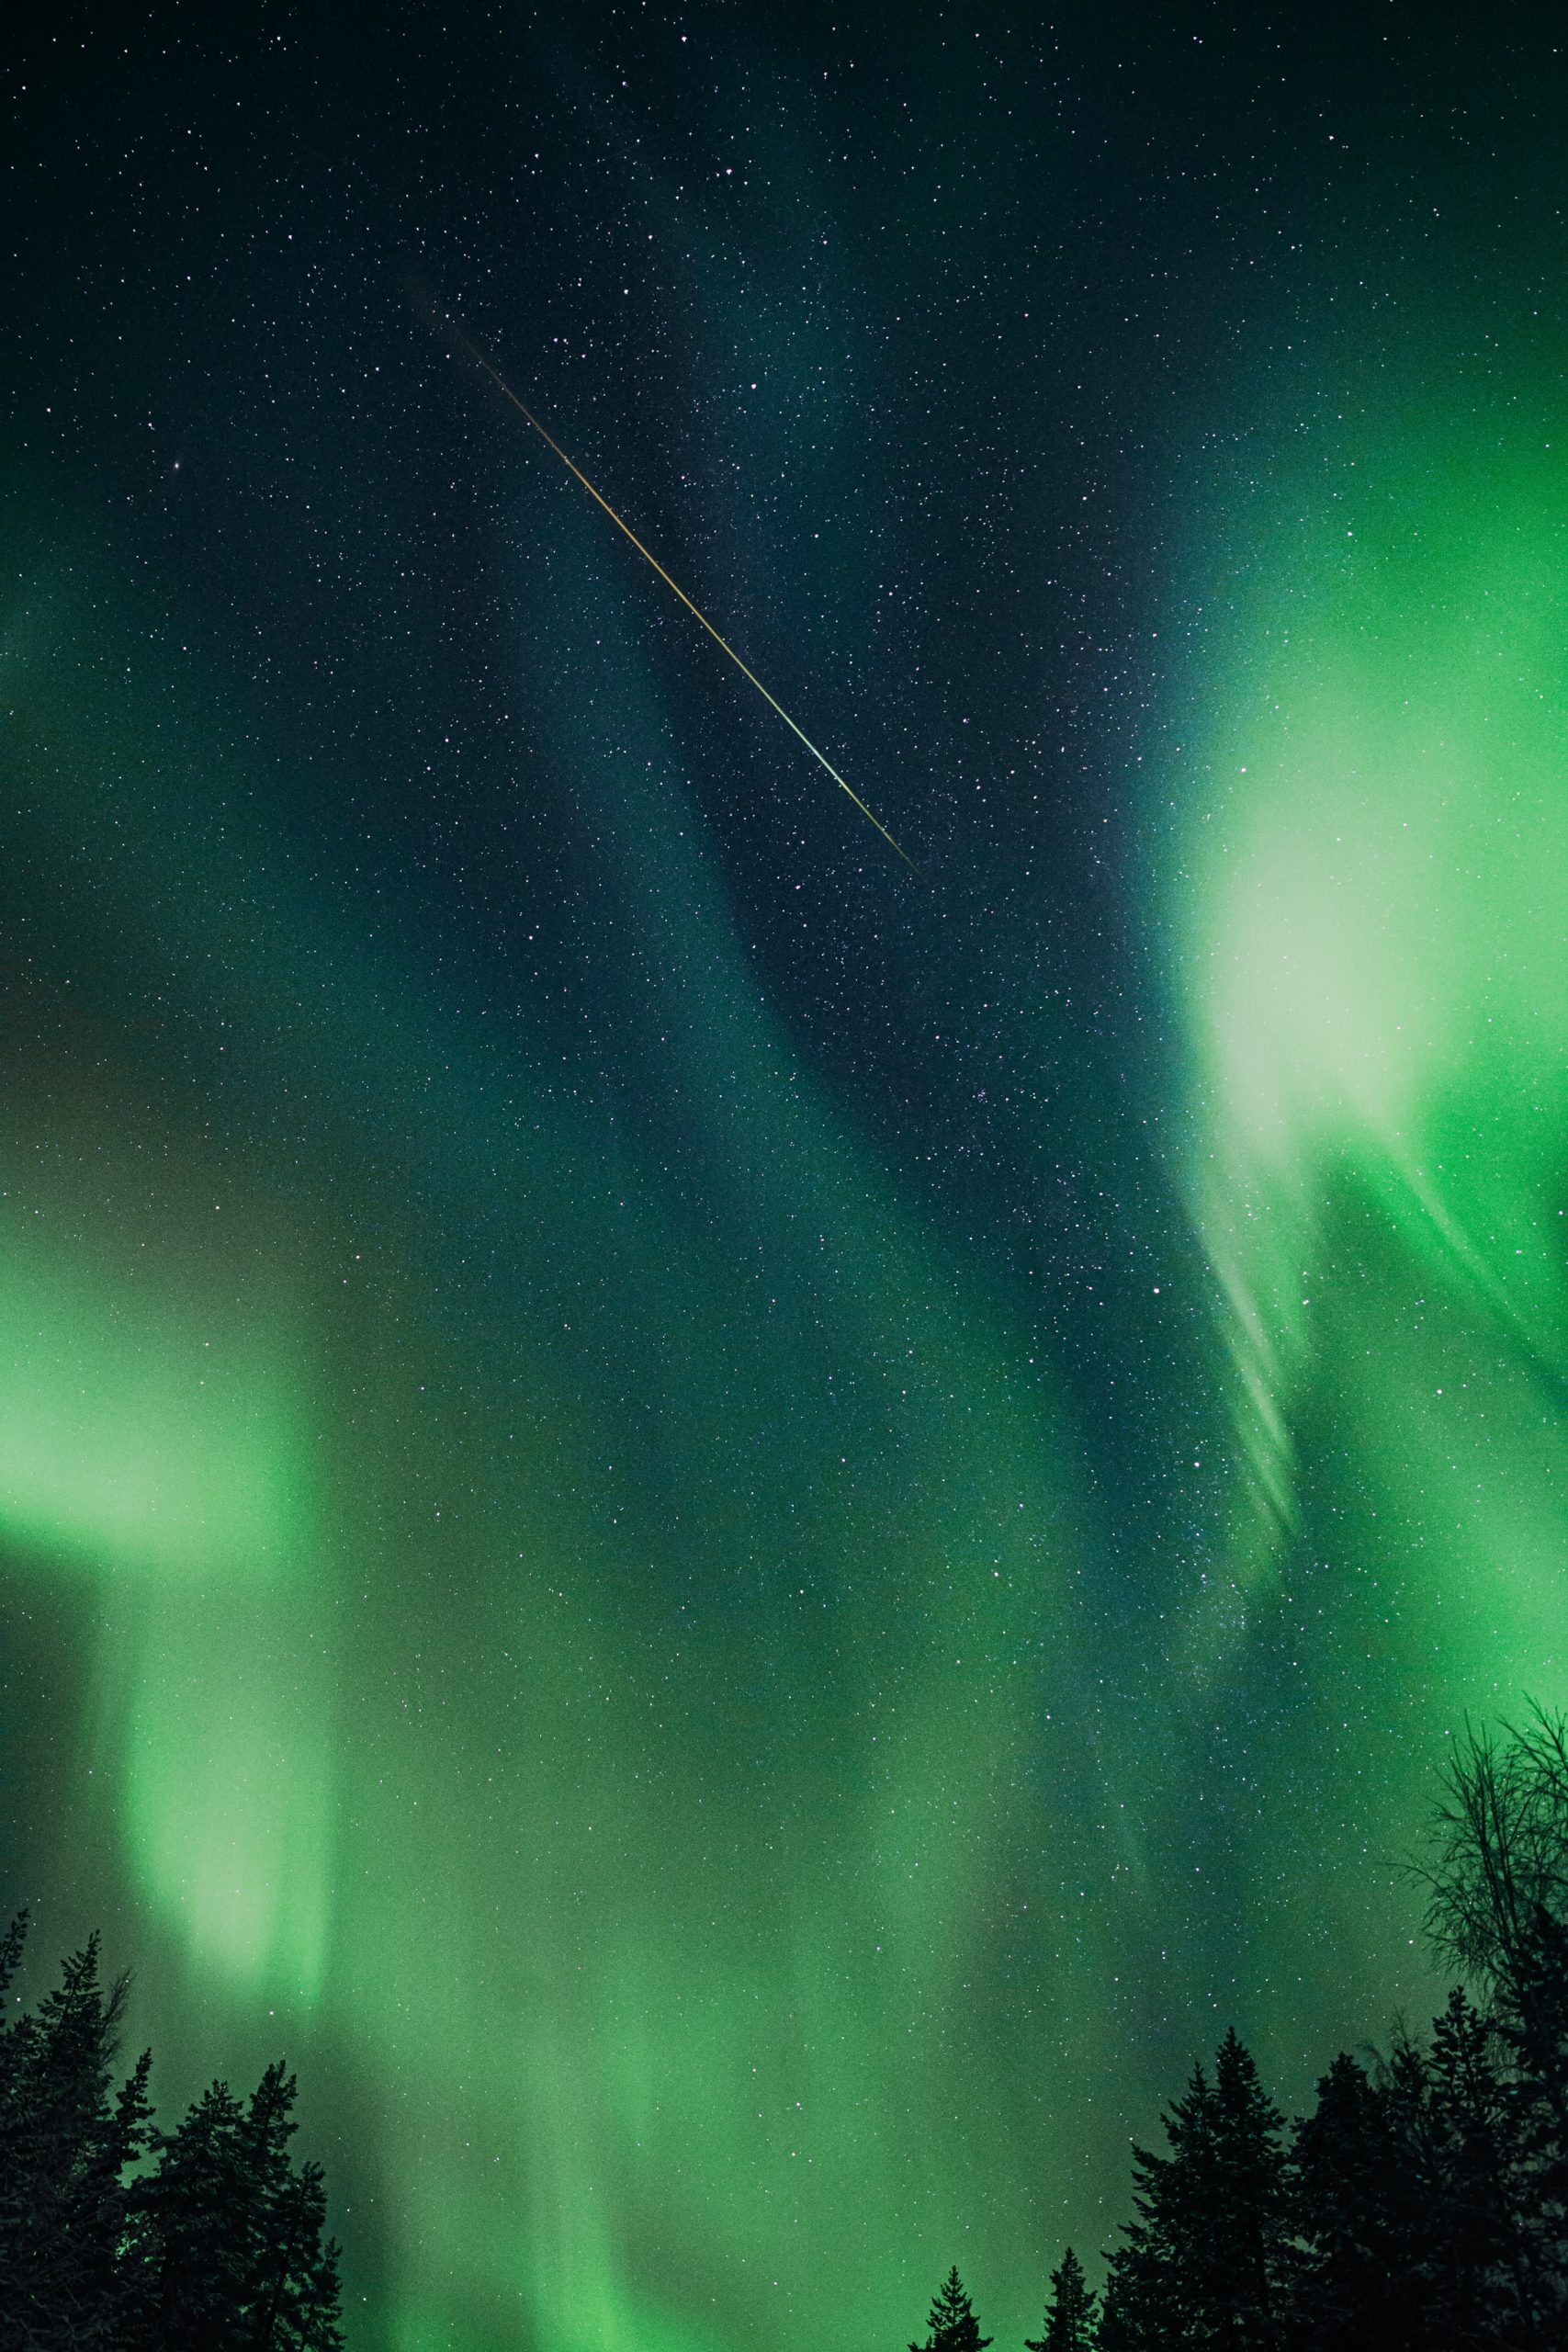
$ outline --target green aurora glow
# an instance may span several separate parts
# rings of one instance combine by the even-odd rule
[[[51,1233],[17,1158],[30,1227],[8,1353],[8,1397],[25,1400],[28,1474],[5,1489],[7,1528],[33,1558],[96,1570],[104,1586],[83,1608],[102,1693],[94,1753],[125,1868],[198,1984],[243,2014],[247,2001],[352,2035],[356,2064],[394,2073],[421,2122],[393,2160],[397,2342],[443,2341],[455,2314],[531,2311],[571,2345],[693,2340],[692,2275],[716,2343],[761,2325],[845,2229],[844,2180],[860,2183],[849,2227],[888,2308],[908,2295],[905,2249],[872,2225],[878,2210],[961,2213],[979,2164],[942,2087],[954,2032],[999,2106],[1018,2102],[1012,2057],[972,2007],[972,1975],[1052,1900],[1050,1862],[1027,1860],[1039,1800],[1027,1761],[1043,1698],[1076,1749],[1091,1676],[1077,1654],[1070,1478],[1051,1462],[1049,1393],[827,1117],[757,1000],[716,916],[687,937],[702,986],[683,1080],[730,1172],[733,1218],[796,1286],[758,1317],[736,1293],[727,1244],[661,1240],[682,1214],[558,1102],[426,1007],[407,1068],[388,1068],[358,942],[314,962],[333,1057],[376,1057],[378,1088],[431,1100],[413,1148],[459,1155],[453,1181],[510,1201],[536,1296],[610,1249],[620,1267],[613,1339],[656,1392],[660,1446],[715,1494],[744,1465],[755,1499],[689,1531],[614,1484],[615,1432],[577,1416],[557,1432],[551,1378],[570,1326],[493,1334],[535,1440],[489,1429],[483,1486],[462,1466],[482,1404],[406,1268],[416,1236],[383,1255],[291,1226],[264,1172],[201,1181],[195,1136],[134,1133],[85,1086],[73,1110],[78,1163],[113,1170],[107,1225],[84,1202]],[[211,768],[126,753],[116,656],[73,657],[80,606],[63,592],[17,698],[58,829],[32,855],[89,851],[59,795],[118,764],[114,856],[126,903],[180,978],[220,961],[237,1007],[286,1002],[310,1030],[299,968],[271,969],[259,940],[300,940],[243,884],[252,846],[229,817],[195,897],[160,883],[157,828],[189,824]],[[1050,1964],[1051,1996],[1089,2020],[1101,1949],[1080,1931]],[[660,1673],[648,1672],[643,1601],[690,1578],[722,1602],[681,1601]],[[430,2003],[428,1936],[434,1919],[465,1954],[463,1979]],[[1046,2052],[1026,2105],[1065,2095],[1082,2041]],[[483,1644],[439,1600],[453,1578],[486,1614]],[[907,2148],[912,2072],[931,2083],[912,2174]],[[198,1218],[198,1275],[169,1278]],[[688,911],[711,895],[692,869],[679,876]],[[756,1521],[772,1529],[782,1556],[759,1563]],[[998,2257],[1028,2210],[998,2219]],[[141,772],[172,797],[137,805]]]
[[[890,1169],[874,1130],[775,1004],[691,790],[678,702],[643,646],[642,594],[553,507],[554,570],[518,594],[596,615],[594,640],[561,649],[539,754],[581,771],[625,1030],[659,1108],[638,1123],[544,994],[498,1003],[451,953],[414,953],[421,907],[339,891],[260,732],[102,533],[62,533],[54,489],[35,489],[5,623],[17,777],[6,849],[31,960],[5,1055],[0,1510],[13,1602],[50,1701],[21,1787],[45,1818],[27,1861],[50,1934],[121,1900],[110,1943],[139,1962],[141,2024],[195,2078],[287,2049],[307,2082],[309,2132],[343,2199],[359,2352],[706,2352],[903,2344],[954,2258],[999,2338],[1031,2324],[1065,2235],[1092,2250],[1123,2207],[1127,2135],[1234,2018],[1291,2099],[1330,2053],[1428,1996],[1398,1860],[1441,1737],[1464,1710],[1562,1701],[1568,844],[1568,492],[1550,396],[1525,392],[1503,421],[1444,399],[1340,399],[1309,436],[1260,399],[1258,452],[1188,486],[1197,527],[1158,619],[1214,612],[1173,674],[1133,824],[1171,1037],[1163,1132],[1196,1269],[1140,1275],[1135,1334],[1217,1406],[1160,1550],[1135,1561],[1081,1400],[1019,1292]],[[1021,1027],[1056,1018],[999,925],[996,965]],[[1129,1431],[1186,1476],[1190,1419]]]

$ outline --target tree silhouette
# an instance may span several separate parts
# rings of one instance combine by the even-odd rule
[[[288,2153],[296,2085],[280,2064],[269,2068],[244,2106],[216,2083],[167,2134],[153,2128],[147,2092],[151,2058],[144,2053],[117,2091],[113,2078],[128,1980],[102,1988],[96,1938],[64,1963],[61,1984],[29,2013],[0,2026],[0,2344],[36,2352],[339,2352],[337,2249],[324,2239],[325,2195],[320,2166],[293,2165]],[[0,1939],[0,1995],[9,1986],[24,1953],[25,1914]]]
[[[212,2085],[171,2134],[160,2135],[158,2168],[144,2186],[141,2203],[153,2325],[166,2352],[197,2352],[216,2343],[250,2352],[336,2352],[336,2248],[323,2243],[324,2197],[319,2166],[294,2169],[288,2155],[297,2085],[279,2064],[270,2067],[243,2108],[221,2082]]]
[[[149,2110],[146,2088],[150,2060],[145,2054],[116,2094],[111,2086],[126,1989],[123,1977],[105,1992],[99,1978],[96,1937],[64,1963],[61,1984],[37,2008],[0,2029],[0,2307],[22,2344],[110,2343],[132,2329],[136,2285],[122,2258],[130,2226],[130,2193],[123,2177],[147,2144]],[[8,1985],[22,1958],[27,1928],[26,1914],[15,1920],[0,1946],[0,1988]]]
[[[1163,2121],[1171,2154],[1164,2157],[1134,2149],[1134,2222],[1123,2226],[1122,2244],[1112,2253],[1100,2340],[1122,2352],[1175,2345],[1263,2352],[1283,2341],[1292,2265],[1281,2143],[1282,2119],[1262,2090],[1252,2058],[1232,2030],[1220,2048],[1212,2082],[1200,2065]]]
[[[1493,2019],[1480,2011],[1458,1987],[1434,2026],[1427,2058],[1426,2164],[1430,2341],[1457,2347],[1476,2341],[1529,2341],[1542,2295],[1524,2223],[1531,2186],[1517,2135],[1517,2086],[1506,2079],[1506,2042]]]
[[[1133,2206],[1097,2296],[1071,2247],[1051,2275],[1042,2335],[1024,2352],[1544,2352],[1568,2344],[1568,1721],[1534,1712],[1522,1729],[1467,1734],[1445,1767],[1442,1799],[1421,1867],[1434,1949],[1467,1974],[1423,2039],[1400,2029],[1385,2059],[1335,2058],[1290,2136],[1234,2030],[1162,2117],[1166,2153],[1134,2150]],[[169,2131],[152,2123],[146,2053],[116,2083],[127,1980],[103,1984],[94,1937],[29,2014],[0,2006],[0,2352],[342,2352],[337,2268],[320,2165],[293,2160],[297,2083],[279,2060],[244,2099],[215,2081]],[[988,2352],[956,2267],[931,2301],[926,2340],[908,2352]],[[0,1935],[0,1996],[6,1995],[25,1954],[26,1915]]]
[[[1443,1791],[1415,1875],[1427,1891],[1427,1929],[1438,1955],[1461,1968],[1482,1991],[1495,2104],[1506,2109],[1505,2135],[1512,2152],[1511,2224],[1498,2224],[1492,2188],[1485,2218],[1467,2207],[1466,2242],[1490,2230],[1501,2251],[1492,2266],[1495,2281],[1506,2278],[1521,2341],[1568,2326],[1568,1719],[1531,1705],[1522,1724],[1503,1724],[1500,1737],[1469,1725],[1440,1774]],[[1495,2132],[1495,2116],[1481,2128],[1472,2068],[1469,2108],[1463,2107],[1465,2040],[1452,2019],[1442,2056],[1447,2103],[1466,2115],[1470,2143]],[[1450,2178],[1457,2181],[1463,2132],[1450,2152]]]
[[[1025,2339],[1026,2352],[1091,2352],[1095,2343],[1094,2315],[1097,2298],[1087,2285],[1082,2267],[1071,2246],[1066,2249],[1059,2267],[1049,2275],[1050,2296],[1042,2339]]]
[[[910,2344],[909,2352],[982,2352],[994,2340],[980,2335],[977,2321],[954,2266],[931,2303],[928,2323],[928,2340],[924,2346]]]
[[[1289,2168],[1291,2218],[1301,2248],[1294,2300],[1302,2336],[1323,2352],[1357,2352],[1374,2343],[1392,2352],[1415,2352],[1427,2341],[1425,2289],[1416,2234],[1423,2212],[1392,2089],[1342,2052],[1318,2084],[1316,2109],[1295,2129]]]

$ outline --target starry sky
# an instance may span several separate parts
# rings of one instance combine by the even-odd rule
[[[1289,2108],[1331,2057],[1436,1997],[1401,1872],[1447,1736],[1470,1714],[1564,1701],[1568,570],[1563,61],[1548,14],[1359,7],[592,5],[39,11],[6,43],[0,680],[0,1719],[6,1900],[33,1903],[41,1968],[95,1925],[129,1963],[164,2107],[288,2052],[344,2242],[352,2352],[898,2352],[954,2260],[1003,2344],[1032,2326],[1065,2241],[1095,2260],[1125,2207],[1129,2142],[1233,2023]],[[452,340],[457,318],[921,867],[913,877]]]

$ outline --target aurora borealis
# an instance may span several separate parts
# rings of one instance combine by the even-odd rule
[[[1016,2345],[1069,2237],[1089,2260],[1124,2211],[1128,2139],[1232,2023],[1290,2107],[1328,2059],[1430,1996],[1404,1856],[1444,1738],[1464,1717],[1563,1702],[1568,1111],[1568,436],[1563,64],[1545,24],[1436,30],[1428,12],[933,11],[503,9],[370,20],[271,8],[41,20],[9,64],[0,1030],[0,1552],[6,1898],[34,1905],[39,1966],[99,1925],[175,2098],[288,2052],[335,2199],[354,2352],[899,2352],[955,2259],[990,2334]],[[431,322],[447,301],[931,878],[915,882]]]

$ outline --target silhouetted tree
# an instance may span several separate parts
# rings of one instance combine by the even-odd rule
[[[1457,1987],[1435,2025],[1427,2059],[1426,2174],[1429,2334],[1434,2345],[1513,2344],[1532,2341],[1540,2294],[1522,2227],[1526,2177],[1517,2160],[1513,2092],[1506,2076],[1497,2027]]]
[[[980,2335],[977,2321],[954,2266],[931,2303],[928,2322],[928,2339],[924,2346],[910,2344],[909,2352],[982,2352],[994,2340]]]
[[[1293,2284],[1294,2339],[1325,2352],[1358,2352],[1375,2345],[1394,2352],[1414,2352],[1427,2342],[1425,2286],[1417,2232],[1425,2221],[1393,2094],[1348,2054],[1340,2054],[1318,2084],[1314,2112],[1295,2127],[1288,2171],[1291,2221],[1301,2248]]]
[[[1427,1930],[1438,1954],[1527,2007],[1532,1939],[1541,1914],[1568,1924],[1568,1719],[1531,1707],[1523,1726],[1504,1725],[1502,1738],[1469,1724],[1439,1772],[1442,1793],[1424,1838],[1426,1858],[1413,1872],[1427,1893]]]
[[[1374,2073],[1341,2054],[1319,2083],[1316,2109],[1295,2127],[1287,2168],[1280,2168],[1279,2121],[1241,2045],[1229,2037],[1211,2081],[1201,2067],[1164,2120],[1169,2154],[1134,2151],[1134,2218],[1110,2256],[1096,2337],[1097,2352],[1541,2352],[1568,2343],[1568,1719],[1533,1708],[1523,1725],[1465,1733],[1443,1769],[1443,1793],[1417,1874],[1427,1889],[1427,1929],[1438,1956],[1461,1967],[1480,1997],[1456,1988],[1424,2044],[1402,2031]]]
[[[269,2068],[244,2107],[215,2084],[171,2134],[153,2129],[147,2094],[150,2057],[144,2054],[117,2091],[113,2080],[127,1980],[101,1987],[96,1938],[64,1964],[61,1984],[30,2012],[0,2024],[0,2346],[31,2352],[339,2352],[337,2249],[324,2239],[325,2200],[321,2167],[289,2160],[296,2085],[280,2064]],[[25,1915],[0,1939],[0,1996],[8,1988],[24,1952]]]
[[[1097,2352],[1153,2352],[1176,2339],[1161,2332],[1161,2313],[1155,2264],[1148,2259],[1137,2234],[1140,2224],[1123,2225],[1122,2242],[1107,2256],[1107,2279],[1101,2295],[1099,2324],[1095,2338]]]
[[[1025,2339],[1026,2352],[1091,2352],[1095,2343],[1094,2315],[1097,2298],[1087,2285],[1082,2267],[1071,2246],[1067,2248],[1058,2267],[1049,2275],[1050,2296],[1041,2340]]]
[[[125,2258],[130,2226],[130,2191],[124,2177],[147,2144],[149,2111],[146,2088],[150,2060],[144,2055],[117,2093],[111,2087],[127,1984],[123,1977],[106,1992],[99,1982],[97,1938],[64,1963],[61,1986],[0,2032],[0,2308],[17,2343],[51,2346],[118,2346],[133,2332],[136,2283]],[[8,1984],[21,1960],[27,1930],[26,1915],[16,1919],[0,1947],[0,1979]]]
[[[1489,2061],[1501,2084],[1505,2140],[1511,2153],[1512,2248],[1505,2266],[1515,2280],[1515,2335],[1519,2341],[1557,2341],[1568,2326],[1568,1720],[1533,1706],[1521,1725],[1504,1725],[1501,1737],[1468,1726],[1442,1772],[1443,1792],[1416,1874],[1428,1892],[1427,1930],[1439,1956],[1459,1964],[1480,1987],[1492,2041]]]
[[[324,2239],[325,2191],[320,2165],[294,2167],[288,2151],[297,2085],[279,2064],[268,2069],[251,2101],[243,2128],[256,2206],[251,2337],[258,2352],[335,2352],[342,2340],[338,2331],[338,2248]]]
[[[158,2168],[143,2186],[141,2203],[152,2324],[158,2345],[168,2352],[197,2352],[216,2343],[243,2352],[332,2352],[341,2341],[337,2328],[336,2247],[323,2243],[324,2197],[319,2166],[294,2171],[288,2151],[297,2085],[277,2064],[268,2069],[244,2108],[221,2082],[212,2085],[171,2134],[160,2135]]]
[[[1284,2340],[1292,2261],[1281,2143],[1282,2119],[1262,2090],[1252,2058],[1232,2030],[1221,2046],[1212,2083],[1200,2065],[1163,2121],[1171,2152],[1168,2157],[1134,2150],[1134,2222],[1126,2225],[1111,2262],[1100,2341],[1120,2352],[1180,2346],[1221,2352],[1266,2352]]]

